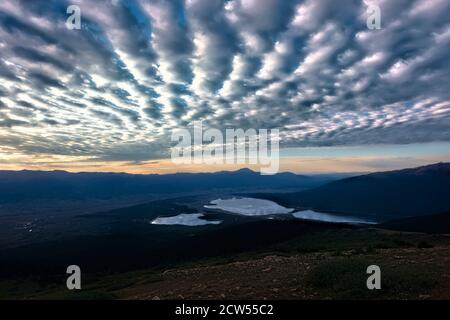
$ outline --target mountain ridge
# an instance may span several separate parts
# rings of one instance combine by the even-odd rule
[[[142,174],[87,172],[74,173],[60,170],[52,171],[34,171],[30,170],[12,171],[0,171],[0,203],[19,201],[26,199],[58,199],[111,198],[124,195],[160,193],[170,193],[229,188],[241,189],[246,188],[273,189],[296,188],[309,188],[331,181],[332,177],[322,176],[314,177],[285,172],[270,176],[261,175],[247,168],[235,171],[224,171],[209,173]]]
[[[317,211],[332,212],[338,214],[349,214],[360,217],[369,217],[380,221],[384,221],[392,219],[434,214],[450,211],[450,163],[441,163],[433,164],[419,167],[361,175],[330,182],[321,186],[303,191],[292,193],[267,196],[273,200],[277,201],[286,206],[294,206],[312,209]]]

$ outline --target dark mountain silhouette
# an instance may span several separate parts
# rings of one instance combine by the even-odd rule
[[[263,176],[246,168],[232,172],[200,173],[181,173],[160,175],[156,174],[143,175],[120,173],[71,173],[64,171],[0,171],[0,203],[13,202],[34,199],[56,199],[60,200],[71,199],[108,199],[120,196],[146,194],[171,193],[197,191],[226,188],[238,189],[247,188],[275,189],[294,188],[311,188],[332,180],[326,176],[306,176],[289,173],[281,173],[270,176]]]
[[[293,206],[310,208],[321,211],[326,211],[364,217],[370,217],[380,221],[415,216],[435,214],[450,211],[450,163],[440,163],[416,168],[385,172],[375,173],[338,180],[316,188],[300,192],[281,195],[272,195],[270,198],[287,206]]]
[[[390,221],[382,224],[381,227],[393,230],[412,232],[428,233],[433,234],[450,234],[450,212],[426,216],[414,217]]]

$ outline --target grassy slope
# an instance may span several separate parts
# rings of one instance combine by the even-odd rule
[[[267,247],[267,249],[195,261],[169,269],[149,269],[140,271],[105,275],[84,275],[82,292],[70,292],[64,289],[65,275],[51,279],[28,279],[0,281],[0,298],[65,299],[131,299],[176,298],[227,299],[240,298],[261,299],[265,298],[286,299],[333,299],[337,298],[368,299],[374,298],[403,299],[450,298],[450,272],[448,268],[450,260],[450,238],[443,236],[395,232],[371,229],[332,229],[310,233],[300,238]],[[382,270],[382,291],[370,291],[366,289],[366,267],[371,264],[378,264]]]

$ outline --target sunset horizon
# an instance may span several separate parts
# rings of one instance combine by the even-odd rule
[[[349,146],[329,147],[301,148],[286,148],[280,150],[280,172],[289,172],[303,174],[374,172],[394,170],[421,166],[441,162],[450,162],[450,143],[443,142],[400,145]],[[260,165],[238,164],[221,164],[216,165],[194,164],[186,165],[174,164],[170,158],[134,162],[120,161],[98,161],[90,159],[50,158],[43,157],[32,162],[22,163],[16,159],[13,163],[3,163],[0,170],[40,170],[44,171],[61,170],[72,172],[123,172],[133,174],[164,174],[188,172],[208,172],[231,171],[247,168],[258,171]]]

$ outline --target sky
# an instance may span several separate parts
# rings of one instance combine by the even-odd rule
[[[202,121],[205,128],[280,129],[281,170],[297,172],[348,172],[385,170],[450,160],[450,0],[444,0],[184,0],[101,1],[95,0],[48,0],[44,1],[2,0],[0,4],[0,169],[26,169],[84,171],[123,171],[135,173],[165,173],[181,171],[213,171],[234,169],[238,166],[175,165],[170,161],[171,131],[189,127],[195,121]],[[66,27],[68,5],[77,5],[81,10],[81,30],[71,30]],[[378,5],[381,15],[381,30],[369,30],[366,22],[368,5]]]

